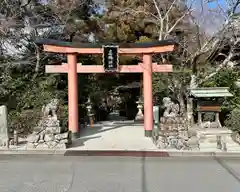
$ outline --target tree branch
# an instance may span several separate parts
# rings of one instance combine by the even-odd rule
[[[154,5],[156,10],[157,10],[158,15],[161,20],[163,19],[161,13],[161,12],[156,1],[157,0],[153,0]]]

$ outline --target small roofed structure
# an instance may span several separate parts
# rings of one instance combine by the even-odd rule
[[[141,86],[141,82],[133,82],[126,85],[122,85],[115,88],[118,90],[124,90],[135,89],[139,89]]]
[[[202,114],[205,113],[211,112],[215,113],[215,122],[217,125],[217,127],[222,127],[219,118],[219,114],[221,111],[221,106],[223,102],[226,97],[230,97],[234,96],[227,90],[230,88],[226,87],[208,87],[204,88],[195,88],[190,90],[190,95],[196,99],[197,101],[198,120],[198,124],[201,125],[203,125],[202,118]]]
[[[234,96],[227,90],[230,88],[226,87],[208,87],[204,88],[197,88],[191,89],[191,95],[196,98],[200,98],[209,97],[213,98],[214,97],[230,97]]]

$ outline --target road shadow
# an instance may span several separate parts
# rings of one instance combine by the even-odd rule
[[[93,127],[88,126],[82,127],[80,130],[80,138],[73,141],[71,145],[68,146],[68,148],[75,148],[83,146],[86,141],[94,139],[99,139],[104,136],[102,135],[98,135],[104,132],[111,131],[115,129],[119,129],[125,126],[132,126],[137,124],[133,122],[111,121],[107,122],[97,123],[98,124],[91,126]]]
[[[80,130],[80,137],[86,137],[101,133],[121,128],[125,126],[135,126],[140,124],[133,122],[129,123],[125,123],[120,121],[119,122],[115,121],[117,122],[114,122],[114,124],[108,123],[110,124],[105,123],[107,124],[101,124],[93,125],[92,127],[88,126],[85,127]]]
[[[81,137],[72,141],[72,143],[69,147],[69,148],[73,148],[77,147],[84,146],[84,143],[89,140],[94,139],[100,138],[100,136],[95,136],[91,137],[81,138]]]

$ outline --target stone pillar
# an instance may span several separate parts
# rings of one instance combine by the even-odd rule
[[[144,107],[144,125],[145,135],[146,137],[150,137],[152,136],[153,124],[153,105],[152,82],[152,55],[143,55],[143,68],[144,66],[143,73],[143,81]]]
[[[75,139],[79,137],[78,117],[78,83],[77,64],[77,58],[76,54],[68,54],[67,59],[68,57],[68,120],[69,122],[68,124],[69,128],[69,132],[70,130],[72,134],[72,138]]]
[[[217,126],[222,127],[221,123],[220,122],[219,116],[219,112],[216,112],[215,115],[215,122],[219,125]]]
[[[1,145],[6,147],[9,148],[9,132],[8,128],[7,115],[8,115],[7,108],[4,104],[3,106],[0,106],[0,143]]]
[[[202,114],[199,110],[198,112],[198,124],[201,125],[202,123]]]

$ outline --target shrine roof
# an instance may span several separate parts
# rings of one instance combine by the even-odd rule
[[[177,43],[175,41],[170,39],[166,40],[149,42],[135,43],[110,43],[112,42],[106,43],[86,43],[70,42],[57,40],[49,39],[40,39],[35,42],[35,43],[41,45],[50,45],[62,47],[77,48],[102,48],[102,46],[107,45],[118,45],[120,49],[121,48],[143,48],[156,47],[174,45]]]
[[[122,85],[115,88],[118,90],[124,90],[127,89],[125,90],[131,89],[140,88],[141,86],[141,82],[133,82],[126,85]]]
[[[198,88],[190,89],[190,94],[194,97],[198,98],[209,97],[213,97],[211,98],[216,97],[214,98],[219,97],[230,97],[234,96],[227,90],[230,88],[226,87],[206,87],[204,88]]]

